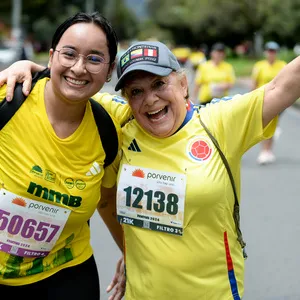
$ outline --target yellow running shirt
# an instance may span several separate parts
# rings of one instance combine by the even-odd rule
[[[145,132],[134,119],[123,127],[123,155],[118,177],[118,216],[122,220],[125,235],[126,285],[126,300],[180,300],[184,299],[193,300],[240,300],[244,292],[244,260],[241,248],[237,240],[235,225],[232,215],[234,200],[232,188],[226,169],[216,149],[199,122],[197,106],[192,119],[174,135],[163,139],[156,138]],[[264,129],[262,123],[262,107],[264,90],[260,89],[244,95],[235,97],[231,100],[210,104],[199,110],[202,120],[217,139],[230,164],[236,185],[238,194],[240,195],[240,171],[242,155],[251,147],[263,139],[271,137],[276,127],[276,118]],[[122,108],[117,108],[119,118]],[[124,112],[128,109],[127,105],[123,105]]]
[[[281,60],[277,60],[272,64],[270,64],[267,60],[263,60],[255,63],[252,73],[252,79],[257,83],[257,87],[260,87],[264,85],[273,79],[286,64],[286,62]]]
[[[210,60],[209,60],[198,67],[196,74],[195,81],[196,84],[200,85],[200,89],[198,97],[201,104],[204,104],[210,101],[214,98],[219,98],[228,95],[228,91],[223,92],[220,94],[217,90],[217,85],[221,83],[228,83],[233,84],[235,81],[235,74],[232,65],[224,61],[217,65],[216,65]]]
[[[64,139],[58,138],[47,117],[44,101],[44,89],[47,78],[39,81],[21,107],[0,132],[0,208],[0,280],[0,284],[11,285],[22,285],[39,281],[53,274],[61,269],[79,264],[87,260],[92,254],[92,249],[90,243],[90,230],[87,222],[94,212],[100,199],[100,186],[111,187],[115,184],[119,157],[105,173],[103,167],[105,155],[91,108],[90,104],[87,105],[84,117],[80,125],[72,135]],[[5,98],[6,86],[2,86],[0,90],[0,99]],[[119,137],[121,144],[121,133],[120,126],[115,122]]]

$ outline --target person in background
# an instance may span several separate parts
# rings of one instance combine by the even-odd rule
[[[194,81],[194,88],[193,95],[196,103],[205,104],[209,103],[213,98],[218,98],[223,97],[228,95],[229,91],[233,86],[235,82],[235,73],[232,65],[225,61],[224,62],[226,46],[222,43],[215,43],[212,47],[210,55],[212,57],[207,61],[200,65],[197,70]]]
[[[117,203],[115,215],[106,213],[106,223],[110,217],[114,222],[116,215],[124,230],[124,259],[126,263],[126,286],[125,299],[130,300],[151,299],[156,300],[209,299],[213,300],[228,299],[240,300],[244,294],[244,258],[242,249],[244,245],[239,228],[238,215],[235,204],[235,194],[225,165],[207,130],[214,136],[228,162],[235,184],[238,200],[241,192],[240,181],[241,163],[244,153],[260,141],[271,137],[276,128],[278,114],[291,105],[300,97],[300,57],[291,62],[268,84],[249,93],[217,100],[206,106],[194,105],[190,99],[186,74],[171,51],[163,44],[159,42],[141,41],[132,45],[122,56],[118,63],[117,72],[118,80],[115,90],[120,91],[129,102],[110,96],[110,112],[122,124],[130,106],[134,117],[122,127],[123,137],[123,154],[119,168],[116,198],[104,197],[103,201],[112,207]],[[37,71],[35,64],[27,62],[26,66],[20,62],[15,64],[11,69],[0,73],[0,83],[7,80],[13,85],[16,80],[30,80],[30,71]],[[116,275],[108,290],[115,290],[109,300],[120,300],[124,291],[124,264],[119,261]]]
[[[196,71],[199,66],[199,65],[203,64],[206,60],[206,55],[203,48],[199,47],[200,48],[194,48],[189,56],[189,58],[188,60],[191,65],[191,66],[193,69],[193,71]],[[202,45],[203,47],[203,44]]]
[[[53,36],[49,57],[50,78],[46,77],[37,82],[26,100],[0,132],[0,202],[1,206],[0,265],[0,293],[10,295],[11,299],[83,300],[81,299],[100,300],[100,286],[97,268],[90,240],[89,220],[98,207],[101,214],[103,204],[99,199],[106,196],[115,184],[120,156],[118,155],[110,166],[103,168],[106,156],[92,110],[90,97],[97,93],[110,78],[114,66],[117,49],[117,37],[109,22],[97,12],[91,14],[79,13],[65,20],[56,30]],[[112,219],[110,229],[115,228],[116,235],[111,233],[122,250],[122,230],[117,221]],[[9,80],[6,86],[1,84],[0,93],[0,103],[13,89]],[[118,138],[119,148],[122,142],[120,125],[112,118]],[[46,69],[41,65],[37,71]]]
[[[265,44],[265,59],[257,62],[255,64],[252,71],[253,89],[258,88],[266,84],[272,80],[286,64],[286,62],[277,58],[280,47],[278,43],[274,41],[270,41]],[[261,165],[269,164],[275,162],[276,158],[273,151],[274,143],[274,136],[269,139],[265,140],[261,142],[261,149],[257,159],[257,163]],[[280,129],[281,128],[277,127],[277,133],[280,133]]]

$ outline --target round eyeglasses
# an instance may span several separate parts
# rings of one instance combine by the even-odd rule
[[[58,54],[58,59],[61,65],[65,67],[72,67],[77,63],[81,56],[84,60],[86,70],[90,72],[91,73],[96,74],[100,72],[102,68],[105,64],[109,64],[109,62],[106,62],[104,58],[102,56],[95,54],[90,54],[87,56],[80,54],[75,50],[70,48],[63,48],[59,50],[54,50],[59,53]]]

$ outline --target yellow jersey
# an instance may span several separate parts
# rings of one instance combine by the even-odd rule
[[[64,139],[59,138],[51,125],[47,115],[44,100],[44,90],[47,78],[37,82],[34,88],[23,104],[0,132],[0,213],[1,217],[0,234],[0,284],[11,285],[23,285],[39,281],[51,275],[64,268],[77,265],[87,260],[93,252],[90,242],[90,230],[87,222],[93,214],[101,197],[100,191],[101,185],[108,188],[115,184],[120,156],[116,158],[113,164],[105,172],[103,167],[105,155],[89,101],[82,122],[73,134]],[[7,86],[2,86],[0,90],[0,99],[4,99]],[[120,143],[121,145],[121,128],[114,119]]]
[[[198,66],[195,77],[195,83],[200,86],[200,90],[198,96],[200,103],[204,104],[211,101],[214,98],[218,98],[223,97],[228,95],[228,90],[222,91],[224,90],[218,91],[218,84],[227,83],[234,84],[235,80],[235,73],[232,65],[227,62],[223,61],[217,65],[212,61],[210,60]]]
[[[241,247],[237,240],[237,235],[233,216],[234,197],[232,187],[225,167],[216,149],[199,122],[199,115],[218,141],[229,163],[234,177],[238,195],[240,195],[240,178],[241,158],[248,149],[262,140],[272,136],[276,127],[277,118],[264,128],[262,122],[262,112],[264,88],[249,93],[202,107],[195,106],[191,120],[172,136],[162,139],[151,136],[148,132],[144,131],[136,121],[132,120],[123,127],[123,154],[118,176],[118,190],[117,194],[118,218],[123,222],[126,269],[126,300],[144,299],[149,300],[183,299],[196,300],[204,299],[217,300],[241,299],[244,293],[244,260]],[[128,105],[118,102],[119,107],[111,105],[121,118],[120,110],[128,111]],[[114,116],[114,110],[109,111]]]
[[[252,73],[252,78],[256,83],[256,87],[260,87],[264,85],[273,79],[286,64],[286,62],[282,60],[277,60],[272,64],[271,64],[266,60],[262,60],[257,62],[256,62],[253,68]]]

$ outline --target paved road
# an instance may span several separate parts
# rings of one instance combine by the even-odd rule
[[[300,300],[300,278],[299,274],[300,260],[300,223],[299,219],[300,203],[300,186],[298,177],[300,172],[300,135],[299,131],[300,125],[300,111],[294,108],[290,108],[281,116],[280,123],[282,133],[275,145],[275,151],[278,161],[273,165],[261,167],[256,164],[256,160],[259,150],[259,145],[249,150],[242,159],[242,191],[241,220],[242,228],[247,244],[247,249],[249,257],[246,262],[245,283],[245,293],[244,300]],[[105,289],[113,275],[116,261],[120,257],[120,253],[99,217],[95,214],[91,221],[92,231],[92,239],[101,279],[102,299],[108,299]],[[241,79],[231,93],[241,93],[249,91],[249,81]],[[108,84],[103,90],[113,92],[112,84]]]
[[[300,300],[299,274],[300,258],[300,244],[299,240],[300,226],[298,209],[300,209],[299,194],[300,187],[299,182],[300,161],[299,142],[300,115],[298,110],[290,107],[282,116],[280,120],[280,127],[284,130],[275,146],[277,160],[276,164],[261,168],[254,163],[259,149],[257,146],[253,148],[244,156],[242,172],[242,227],[248,243],[249,258],[246,262],[246,300],[258,299],[271,300]]]

